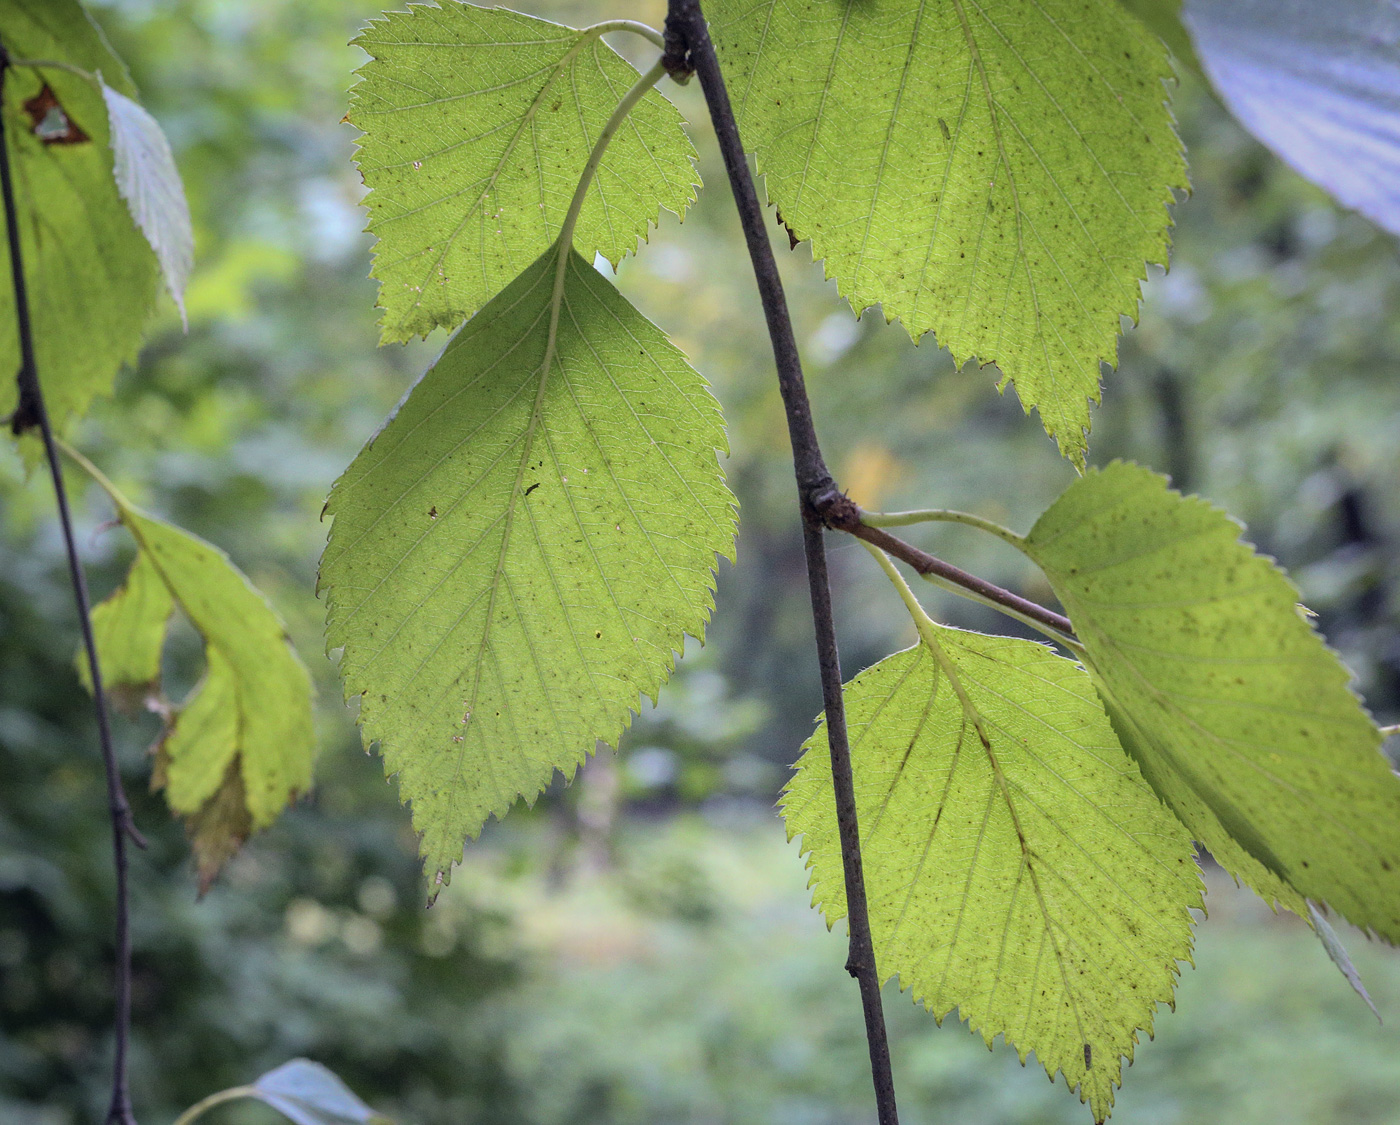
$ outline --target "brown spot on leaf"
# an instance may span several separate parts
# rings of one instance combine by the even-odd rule
[[[70,118],[48,85],[44,84],[38,94],[22,103],[23,108],[31,120],[32,132],[46,145],[68,145],[86,143],[91,139]]]

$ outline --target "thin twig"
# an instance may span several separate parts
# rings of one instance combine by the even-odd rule
[[[2,110],[0,114],[0,192],[3,198],[21,361],[17,377],[19,402],[10,422],[16,436],[36,427],[40,431],[54,489],[91,681],[112,822],[116,884],[115,1043],[112,1093],[107,1125],[135,1125],[129,1097],[127,1062],[131,1012],[131,970],[127,838],[144,847],[145,843],[135,827],[121,781],[110,725],[109,714],[91,622],[90,603],[79,557],[56,442],[38,378],[21,248],[21,236]],[[10,64],[4,45],[0,45],[0,111]]]
[[[667,23],[665,63],[679,81],[693,72],[699,76],[739,214],[764,309],[789,430],[804,527],[804,542],[829,744],[846,890],[850,942],[847,969],[860,985],[879,1125],[897,1125],[897,1110],[864,885],[858,822],[842,693],[842,680],[831,602],[824,543],[824,522],[812,498],[834,491],[835,485],[820,453],[793,331],[762,211],[746,161],[734,114],[698,0],[670,0]]]

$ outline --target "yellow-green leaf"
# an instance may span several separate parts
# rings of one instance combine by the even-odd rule
[[[1121,315],[1136,317],[1147,262],[1166,263],[1171,190],[1187,186],[1183,155],[1165,102],[1171,66],[1163,44],[1114,0],[716,0],[706,6],[745,140],[789,229],[811,245],[857,313],[879,303],[887,319],[899,318],[916,341],[930,329],[958,361],[994,362],[1069,457],[1082,463],[1091,400],[1098,401],[1100,363],[1115,361]]]
[[[446,0],[441,7],[422,4],[373,20],[354,42],[372,56],[351,94],[350,122],[363,131],[357,160],[368,187],[369,231],[378,238],[372,275],[380,281],[382,341],[399,342],[437,327],[455,327],[485,304],[555,240],[594,142],[621,98],[639,75],[601,39],[597,29],[578,30],[503,9],[478,7]],[[588,258],[599,252],[616,266],[665,208],[682,214],[695,195],[694,152],[675,107],[653,90],[634,108],[604,156],[579,216],[574,243]]]
[[[553,331],[557,253],[552,247],[461,329],[438,360],[337,482],[326,510],[335,517],[320,573],[328,604],[328,644],[343,649],[342,672],[367,744],[376,741],[413,814],[428,872],[443,880],[490,815],[502,816],[521,794],[532,800],[558,770],[569,776],[600,741],[615,745],[643,694],[654,698],[687,634],[701,638],[710,612],[716,552],[732,557],[734,512],[715,454],[726,446],[719,406],[677,349],[578,254],[570,252]]]
[[[154,696],[164,635],[173,609],[178,606],[202,637],[207,665],[203,679],[179,706],[166,706],[168,721],[157,748],[154,784],[164,789],[170,809],[185,819],[197,857],[202,887],[206,888],[250,832],[269,826],[289,803],[310,787],[314,746],[311,681],[274,610],[222,551],[188,533],[138,510],[113,491],[120,519],[138,543],[138,553],[125,585],[93,611],[94,627],[105,684],[116,692]]]
[[[1188,834],[1148,787],[1117,741],[1083,669],[1039,644],[930,626],[958,682],[953,682],[927,640],[868,669],[845,686],[845,698],[871,926],[880,978],[894,977],[941,1020],[952,1008],[990,1043],[1000,1033],[1024,1060],[1033,1050],[1051,1077],[1060,1071],[1101,1122],[1109,1114],[1124,1055],[1131,1060],[1139,1031],[1151,1031],[1156,1003],[1171,1001],[1178,961],[1191,955],[1190,909],[1201,906],[1202,885]],[[802,834],[812,873],[815,900],[831,923],[845,915],[846,901],[824,723],[810,740],[782,799],[789,835]]]
[[[1306,899],[1328,904],[1356,925],[1400,942],[1400,783],[1380,750],[1381,735],[1349,687],[1349,672],[1319,638],[1299,606],[1299,593],[1282,572],[1240,539],[1241,526],[1203,500],[1170,492],[1165,478],[1133,464],[1115,463],[1075,481],[1037,523],[1024,545],[1046,574],[1074,624],[1095,681],[1126,749],[1136,758],[1146,778],[1222,865],[1263,895],[1308,918]]]
[[[4,92],[5,135],[15,173],[16,198],[37,365],[50,414],[57,428],[84,410],[95,396],[107,393],[120,366],[135,356],[158,292],[159,266],[117,189],[107,109],[101,90],[84,78],[63,69],[15,66],[8,69]],[[122,95],[135,95],[125,69],[76,0],[9,0],[0,6],[0,40],[13,58],[55,60],[99,73]],[[7,276],[0,288],[0,406],[0,417],[14,410],[19,350],[12,290]],[[0,261],[8,256],[8,235],[0,222]]]

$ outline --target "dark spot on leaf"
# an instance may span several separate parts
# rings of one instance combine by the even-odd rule
[[[23,108],[30,118],[33,132],[45,145],[67,145],[85,143],[91,139],[69,117],[49,86],[44,84],[38,94],[23,103]]]

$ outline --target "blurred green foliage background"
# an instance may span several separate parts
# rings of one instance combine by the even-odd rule
[[[146,789],[154,716],[121,722],[124,773],[152,848],[135,860],[135,1098],[142,1123],[165,1124],[194,1100],[301,1054],[330,1065],[375,1106],[409,1123],[832,1125],[873,1120],[856,988],[842,970],[845,943],[806,908],[803,866],[771,806],[819,705],[785,428],[741,241],[695,89],[667,87],[693,121],[708,190],[682,225],[669,215],[617,281],[713,382],[732,428],[728,475],[743,504],[739,564],[722,572],[709,645],[692,645],[657,710],[643,713],[622,747],[485,834],[437,906],[427,913],[411,829],[377,761],[364,755],[322,644],[313,573],[326,528],[316,518],[330,484],[443,341],[379,351],[344,91],[363,56],[345,44],[375,9],[359,0],[105,0],[94,8],[175,147],[196,219],[198,260],[187,336],[167,306],[141,359],[75,437],[133,498],[224,547],[278,605],[321,686],[316,792],[251,845],[200,903],[180,831]],[[1252,540],[1287,565],[1381,721],[1400,718],[1400,266],[1394,242],[1285,170],[1189,80],[1176,97],[1196,190],[1180,207],[1172,273],[1152,279],[1095,423],[1094,460],[1132,456],[1246,520]],[[77,637],[49,489],[4,446],[0,464],[0,1123],[66,1125],[101,1119],[109,1061],[110,840],[90,709],[71,665]],[[1298,920],[1278,918],[1211,868],[1210,920],[1199,932],[1197,968],[1184,967],[1179,1014],[1160,1013],[1157,1042],[1141,1048],[1114,1119],[1127,1123],[1400,1121],[1400,956],[1345,935],[1388,1025],[1378,1028]],[[930,338],[920,348],[874,314],[857,323],[803,248],[777,234],[823,441],[838,478],[868,507],[959,506],[1025,529],[1073,473],[990,370],[956,369]],[[1005,1049],[991,1056],[952,1019],[941,1029],[890,988],[887,1002],[906,1122],[1087,1122],[1087,1111]],[[833,543],[843,655],[848,675],[913,638],[902,610],[862,550]],[[1040,600],[1050,593],[1027,563],[958,527],[917,532],[920,543]],[[132,550],[99,497],[87,493],[80,535],[99,597],[117,584]],[[570,23],[623,15],[661,24],[659,0],[612,8],[545,0],[531,10]],[[930,608],[956,625],[1016,632],[1017,626],[927,589]],[[177,631],[168,654],[170,675],[189,685],[200,675],[197,639]],[[228,1106],[210,1121],[270,1122],[261,1108]]]

